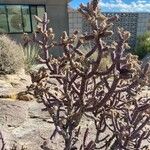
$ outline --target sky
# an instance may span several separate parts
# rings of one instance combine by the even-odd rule
[[[100,0],[99,6],[100,6],[102,11],[105,12],[150,12],[150,0]],[[78,8],[80,4],[81,3],[85,4],[91,0],[72,0],[69,5],[74,8]]]

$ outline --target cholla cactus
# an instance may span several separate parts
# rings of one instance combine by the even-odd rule
[[[127,41],[130,36],[130,33],[121,28],[118,28],[118,41],[113,41],[109,46],[103,39],[112,35],[111,27],[113,26],[113,22],[119,18],[117,16],[111,17],[106,17],[99,12],[98,5],[98,0],[92,0],[92,2],[87,4],[87,6],[81,5],[79,10],[91,26],[93,32],[87,35],[79,35],[76,30],[70,38],[66,32],[63,32],[60,42],[58,43],[54,41],[54,33],[52,28],[47,29],[48,20],[46,12],[44,15],[43,20],[36,16],[37,21],[44,25],[38,28],[38,34],[34,34],[34,41],[38,43],[45,56],[39,59],[42,63],[46,64],[46,68],[42,68],[36,73],[32,74],[33,85],[28,90],[34,90],[35,95],[41,99],[53,120],[56,129],[50,139],[54,138],[56,133],[60,134],[63,138],[65,142],[64,147],[65,150],[81,149],[79,150],[109,149],[122,150],[141,149],[147,146],[143,144],[143,140],[147,140],[150,134],[149,125],[148,123],[150,118],[149,112],[150,108],[150,103],[149,98],[141,97],[138,96],[143,86],[147,84],[147,77],[146,75],[150,65],[147,65],[143,68],[141,68],[141,62],[138,61],[137,57],[131,54],[126,54],[125,50],[128,46]],[[95,137],[88,138],[92,131],[87,128],[82,139],[80,135],[82,125],[80,123],[84,116],[88,117],[95,125]],[[99,68],[104,53],[108,53],[111,57],[111,64],[106,70],[102,71]],[[51,48],[55,48],[57,45],[63,49],[64,55],[56,59],[49,55]],[[80,50],[82,45],[90,40],[93,44],[93,48],[85,54]],[[96,58],[93,62],[89,58],[93,53],[98,53]],[[84,141],[82,143],[78,141]]]

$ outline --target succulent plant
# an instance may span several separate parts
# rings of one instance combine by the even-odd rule
[[[35,19],[43,25],[38,28],[38,33],[34,35],[33,41],[38,43],[43,53],[43,56],[38,59],[47,66],[40,68],[38,72],[31,74],[33,84],[27,89],[35,94],[34,95],[41,99],[52,119],[55,129],[50,139],[54,140],[57,132],[64,140],[64,150],[71,150],[75,149],[84,150],[94,150],[98,149],[115,150],[120,150],[143,149],[148,146],[142,142],[145,140],[149,141],[150,131],[149,124],[150,116],[149,112],[150,108],[150,101],[148,97],[142,97],[138,95],[141,91],[143,86],[148,83],[147,77],[147,73],[149,69],[149,63],[143,68],[136,55],[128,54],[124,51],[128,46],[127,42],[130,35],[130,33],[122,28],[118,28],[117,33],[118,37],[118,41],[114,41],[110,44],[108,44],[102,38],[111,36],[114,32],[110,31],[114,21],[118,19],[118,16],[106,17],[99,11],[98,4],[98,0],[93,0],[86,5],[81,4],[79,10],[79,11],[89,23],[93,32],[83,35],[79,35],[77,31],[70,37],[65,30],[62,34],[60,42],[55,42],[53,30],[47,26],[49,21],[45,12],[43,19],[42,19],[35,15]],[[105,53],[109,54],[112,63],[104,70],[98,69]],[[50,55],[51,48],[59,47],[63,50],[64,54],[62,57],[54,58]],[[85,131],[82,131],[81,122],[85,116],[89,121],[93,122],[92,131],[87,126]],[[90,41],[93,43],[92,49],[85,53],[81,52],[82,45]],[[91,62],[90,57],[95,53],[97,53],[96,58]],[[81,132],[85,133],[81,136]]]
[[[114,41],[110,44],[108,44],[102,38],[111,36],[114,32],[110,31],[114,21],[118,19],[118,16],[108,17],[104,16],[99,10],[98,5],[98,0],[93,0],[85,6],[81,3],[79,11],[89,23],[93,32],[83,35],[79,35],[77,31],[70,37],[65,30],[62,34],[60,42],[55,42],[53,30],[47,28],[48,23],[47,14],[44,14],[43,20],[36,16],[35,19],[44,25],[38,29],[38,34],[34,34],[34,41],[40,45],[43,55],[39,60],[47,66],[46,68],[42,68],[36,73],[32,74],[32,80],[33,84],[31,89],[34,90],[35,95],[40,97],[42,101],[46,106],[55,126],[55,130],[51,138],[55,137],[56,132],[64,138],[64,150],[71,150],[75,148],[80,150],[111,149],[119,150],[122,149],[140,149],[144,147],[142,141],[147,139],[150,135],[150,130],[147,128],[150,117],[149,113],[150,107],[150,103],[149,98],[142,97],[138,97],[138,93],[141,92],[142,87],[147,84],[147,80],[146,76],[149,69],[149,63],[143,69],[140,62],[135,55],[125,53],[125,49],[129,47],[127,43],[130,36],[130,33],[122,28],[118,28],[117,33],[118,37],[118,41]],[[87,127],[82,140],[80,136],[81,122],[84,116],[88,117],[95,125],[96,134],[94,138],[88,139],[92,131]],[[63,49],[64,55],[56,59],[49,55],[51,48],[55,48],[57,45]],[[106,54],[110,56],[111,63],[104,71],[99,68],[103,58]],[[87,43],[92,42],[92,48],[84,54],[82,50],[82,45]],[[95,58],[92,62],[90,57],[96,53]],[[83,142],[79,147],[78,140]],[[55,82],[54,83],[50,82],[52,78]],[[106,136],[102,136],[104,132]],[[110,132],[112,134],[106,134]]]

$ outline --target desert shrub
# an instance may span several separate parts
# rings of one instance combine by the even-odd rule
[[[26,72],[30,72],[33,66],[37,64],[38,63],[37,60],[39,52],[39,48],[35,45],[26,45],[28,46],[24,47],[24,51],[25,63],[25,70]]]
[[[10,39],[10,38],[5,35],[0,35],[0,73],[5,74],[9,74],[18,72],[21,68],[24,68],[24,57],[23,48],[14,41]]]
[[[134,54],[138,55],[139,57],[139,59],[143,59],[146,55],[150,53],[150,33],[148,32],[147,32],[144,34],[139,36],[137,39],[136,48],[135,46]]]

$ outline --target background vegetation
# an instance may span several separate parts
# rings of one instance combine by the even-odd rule
[[[148,32],[144,33],[144,34],[139,36],[137,39],[136,48],[135,46],[134,54],[138,55],[139,57],[139,59],[143,59],[147,54],[150,54],[150,33]]]
[[[8,36],[4,35],[0,35],[0,73],[3,74],[8,74],[17,73],[20,69],[24,68],[24,60],[25,60],[22,46],[17,44],[15,41],[11,40]]]

